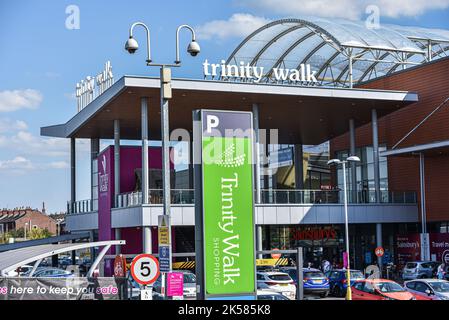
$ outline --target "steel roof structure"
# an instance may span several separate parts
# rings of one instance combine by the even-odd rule
[[[111,240],[109,241],[90,242],[78,243],[49,244],[27,247],[9,251],[1,252],[0,255],[0,276],[5,276],[9,271],[14,270],[21,266],[34,262],[34,267],[29,276],[33,274],[41,261],[45,258],[58,254],[71,251],[76,250],[94,247],[103,247],[103,248],[93,263],[88,273],[90,277],[93,271],[112,245],[123,245],[127,242],[123,240]]]
[[[302,64],[310,64],[316,75],[319,85],[343,87],[349,87],[415,65],[420,64],[442,57],[448,56],[449,46],[449,30],[430,29],[381,24],[376,27],[367,26],[365,22],[336,19],[311,18],[301,19],[290,18],[274,21],[256,30],[241,42],[231,54],[226,63],[248,63],[252,66],[264,67],[264,82],[279,82],[273,78],[273,68],[294,69],[299,69]]]

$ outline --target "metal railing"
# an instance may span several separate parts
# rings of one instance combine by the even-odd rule
[[[139,192],[132,192],[120,194],[117,196],[116,203],[117,208],[134,206],[142,204],[142,192],[138,191]],[[194,204],[194,189],[171,189],[171,204]],[[163,204],[163,189],[150,189],[148,203],[151,204]]]
[[[261,189],[261,198],[262,204],[343,204],[343,192],[340,190],[306,190],[284,189]],[[376,195],[374,191],[358,191],[355,193],[348,191],[348,203],[353,204],[373,204],[377,203],[392,204],[417,204],[417,193],[413,191],[393,191],[381,190],[381,198],[379,202],[376,201]],[[123,208],[142,205],[142,193],[139,191],[119,194],[116,199],[115,208]],[[171,203],[180,205],[185,204],[194,204],[194,189],[171,189]],[[72,204],[68,203],[68,212],[73,213],[80,213],[94,211],[98,209],[93,208],[91,199],[73,202]],[[163,193],[162,189],[150,189],[148,203],[151,204],[163,204]]]
[[[72,202],[70,201],[67,202],[67,212],[72,214],[85,213],[95,211],[93,207],[93,203],[91,199],[88,199],[84,200],[80,200]]]

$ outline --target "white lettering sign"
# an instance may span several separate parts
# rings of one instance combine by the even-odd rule
[[[81,110],[110,87],[114,82],[111,62],[107,61],[105,64],[104,70],[95,77],[88,76],[76,84],[76,93],[78,113]]]
[[[301,64],[298,69],[271,68],[269,75],[265,73],[265,70],[263,66],[252,66],[248,63],[241,61],[238,65],[228,64],[223,59],[220,64],[211,63],[206,59],[203,63],[203,74],[205,78],[209,77],[213,79],[219,78],[223,80],[231,78],[236,78],[243,79],[258,83],[265,77],[269,76],[277,81],[287,81],[297,83],[318,83],[316,76],[316,71],[312,71],[310,64]]]

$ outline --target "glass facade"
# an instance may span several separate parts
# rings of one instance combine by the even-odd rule
[[[375,191],[374,178],[374,171],[373,148],[372,146],[366,146],[356,149],[356,155],[362,160],[356,165],[357,179],[357,185],[353,186],[350,178],[353,172],[349,166],[348,170],[347,183],[349,190],[366,191]],[[386,157],[379,157],[380,185],[381,191],[388,191],[388,165]],[[341,167],[338,167],[337,172],[337,184],[340,189],[343,189],[343,172]],[[347,150],[336,152],[336,157],[341,160],[345,160],[349,155],[349,151]],[[379,146],[379,151],[381,152],[386,150],[386,146],[384,145]]]

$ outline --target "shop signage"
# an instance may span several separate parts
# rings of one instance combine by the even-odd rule
[[[212,299],[221,296],[238,295],[255,296],[255,261],[253,201],[253,159],[252,112],[213,111],[201,110],[202,131],[201,140],[202,152],[202,184],[204,252],[205,289],[206,297]]]
[[[270,77],[277,81],[286,81],[294,83],[310,83],[314,84],[318,83],[316,77],[316,71],[312,71],[310,64],[301,64],[298,69],[290,69],[278,68],[276,67],[271,70],[267,70],[262,66],[250,65],[252,64],[241,61],[237,64],[226,64],[226,60],[223,60],[219,63],[211,63],[206,59],[203,63],[203,73],[204,77],[213,79],[217,78],[224,79],[236,78],[253,82],[258,83],[265,77],[267,76],[267,71],[270,71]]]
[[[311,241],[316,240],[325,240],[336,239],[337,237],[337,231],[333,228],[315,228],[303,230],[303,229],[296,228],[292,228],[291,230],[293,239],[296,241],[300,241],[307,240]]]
[[[88,104],[93,101],[93,99],[108,89],[114,83],[114,79],[113,75],[111,62],[107,61],[105,64],[104,69],[94,77],[88,76],[76,84],[76,92],[75,94],[77,101],[78,112],[82,110]]]

